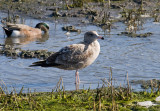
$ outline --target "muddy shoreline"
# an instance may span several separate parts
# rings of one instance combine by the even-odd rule
[[[131,9],[135,14],[134,10],[138,11],[138,8],[141,12],[141,14],[149,14],[152,18],[154,15],[152,14],[157,14],[155,15],[159,17],[160,7],[159,8],[160,3],[159,2],[155,0],[156,1],[143,0],[143,3],[139,2],[141,0],[121,0],[111,1],[110,6],[107,1],[105,2],[98,2],[90,3],[92,2],[83,3],[83,6],[79,7],[74,6],[75,4],[71,1],[67,1],[69,2],[63,1],[59,2],[56,0],[44,0],[40,1],[34,0],[11,0],[5,1],[7,0],[4,0],[0,1],[0,11],[8,13],[8,11],[9,11],[11,15],[17,15],[17,14],[24,17],[32,17],[38,19],[46,20],[51,21],[56,21],[63,22],[67,17],[67,22],[71,24],[75,24],[79,23],[83,24],[89,23],[101,26],[103,25],[107,25],[106,22],[110,22],[123,21],[127,19],[126,17],[125,19],[125,13],[131,14],[130,13]]]
[[[117,26],[113,26],[115,22],[121,22],[125,24],[126,26],[126,30],[118,34],[119,35],[124,35],[130,37],[136,37],[143,38],[151,36],[154,33],[150,32],[142,33],[137,33],[137,31],[141,30],[144,22],[145,22],[145,20],[149,18],[153,18],[155,23],[160,21],[160,2],[157,0],[153,1],[147,0],[143,0],[140,2],[141,0],[111,0],[110,5],[108,1],[98,2],[84,2],[82,6],[78,6],[71,1],[62,1],[60,2],[56,0],[52,1],[53,0],[44,0],[40,1],[34,0],[33,1],[27,0],[13,0],[5,1],[7,0],[3,0],[1,1],[0,2],[0,11],[7,13],[10,18],[20,17],[27,18],[29,17],[32,18],[44,21],[48,21],[58,23],[70,24],[69,27],[71,26],[72,27],[88,25],[95,25],[101,28],[101,29],[110,33],[111,30],[117,28]],[[77,29],[72,29],[74,30],[65,30],[63,31],[72,32],[81,32]],[[4,19],[9,18],[5,17],[7,18],[1,18]]]

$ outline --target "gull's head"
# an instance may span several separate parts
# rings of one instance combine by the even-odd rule
[[[101,35],[100,37],[96,31],[89,31],[85,33],[84,38],[84,42],[86,42],[90,43],[96,41],[97,39],[101,39],[104,40],[104,39]]]

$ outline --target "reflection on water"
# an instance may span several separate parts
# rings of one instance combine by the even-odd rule
[[[45,42],[47,39],[48,41],[49,35],[48,34],[44,34],[40,36],[33,36],[19,37],[6,37],[5,41],[5,45],[9,45],[13,46],[18,45],[24,45],[29,44],[29,43],[34,41]]]
[[[124,31],[126,27],[124,23],[118,22],[113,25],[117,27],[115,29],[111,29],[110,35],[106,35],[104,41],[99,41],[101,46],[101,51],[99,56],[95,62],[90,66],[86,68],[79,71],[80,75],[81,82],[79,88],[97,88],[98,84],[102,85],[104,83],[100,80],[104,78],[108,79],[109,77],[110,67],[112,67],[113,75],[115,82],[114,84],[119,85],[121,82],[122,86],[126,81],[125,77],[128,71],[129,80],[138,80],[159,79],[160,70],[159,65],[160,67],[160,53],[159,49],[160,45],[159,34],[160,24],[154,24],[152,19],[144,21],[143,28],[144,30],[137,31],[137,33],[142,33],[151,32],[154,34],[147,38],[133,38],[121,35],[116,35]],[[17,89],[21,89],[22,86],[27,89],[28,88],[35,89],[38,91],[51,91],[56,85],[60,77],[64,78],[63,79],[65,90],[71,90],[75,89],[75,74],[74,76],[75,71],[65,71],[60,69],[54,68],[31,67],[27,67],[34,62],[39,60],[35,59],[12,59],[4,56],[0,56],[0,77],[5,83],[9,87],[14,87]],[[76,25],[77,29],[81,29],[81,34],[74,33],[70,33],[68,38],[65,33],[61,28],[65,25],[70,25],[69,23],[61,24],[52,22],[42,21],[48,23],[50,25],[49,36],[45,36],[40,38],[35,39],[27,38],[4,38],[3,30],[0,30],[0,43],[4,44],[10,44],[16,47],[20,47],[26,50],[33,50],[42,49],[56,52],[65,46],[71,44],[79,42],[83,40],[83,35],[86,31],[93,30],[97,31],[100,34],[104,34],[104,32],[101,28],[94,26],[90,25],[82,26],[77,26]],[[35,27],[34,26],[41,21],[33,19],[26,19],[24,24]],[[140,88],[136,86],[132,86],[132,88]]]

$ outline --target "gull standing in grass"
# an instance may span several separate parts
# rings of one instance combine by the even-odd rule
[[[51,67],[55,67],[66,70],[76,70],[75,74],[76,80],[76,85],[79,84],[80,80],[79,78],[79,74],[78,70],[81,69],[82,69],[92,64],[98,56],[100,52],[100,45],[97,39],[101,39],[103,40],[104,38],[98,35],[99,34],[95,31],[89,31],[84,34],[84,41],[76,44],[69,45],[63,48],[57,52],[53,54],[45,60],[41,61],[35,62],[31,66]]]

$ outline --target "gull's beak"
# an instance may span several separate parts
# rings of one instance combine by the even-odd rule
[[[98,39],[100,39],[104,40],[104,37],[100,36],[98,36]]]

